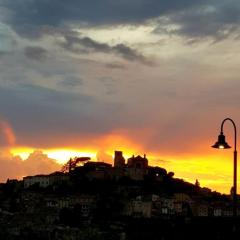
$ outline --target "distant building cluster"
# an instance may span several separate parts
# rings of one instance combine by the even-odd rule
[[[47,175],[42,175],[28,176],[23,178],[24,189],[34,185],[39,185],[39,187],[45,188],[52,185],[57,184],[63,183],[64,182],[69,181],[69,176],[61,172],[57,172]]]
[[[162,182],[167,173],[165,169],[157,167],[152,167],[148,165],[148,160],[144,154],[143,158],[139,155],[135,157],[134,155],[126,161],[123,155],[122,151],[115,151],[113,168],[111,164],[103,162],[93,162],[91,161],[85,162],[83,166],[75,166],[74,168],[70,167],[69,173],[57,172],[47,175],[28,176],[23,178],[23,184],[26,189],[32,186],[37,185],[42,188],[46,188],[55,184],[68,183],[72,176],[79,177],[85,177],[89,180],[118,180],[125,177],[128,179],[136,181],[143,181],[146,177],[150,177],[158,182]],[[231,216],[232,212],[230,205],[225,203],[223,204],[215,202],[214,204],[210,205],[202,200],[197,198],[193,199],[189,195],[182,193],[177,193],[170,197],[168,196],[159,196],[155,194],[146,196],[140,194],[134,198],[125,202],[125,208],[124,213],[128,216],[151,217],[155,215],[185,215],[190,213],[196,216]],[[49,202],[49,206],[54,206],[59,208],[73,206],[73,199],[68,198],[66,199],[58,199],[58,201]],[[201,192],[207,196],[211,194],[211,190],[206,188],[201,188]]]

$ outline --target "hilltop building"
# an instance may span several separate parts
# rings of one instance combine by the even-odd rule
[[[145,154],[143,158],[139,154],[136,158],[134,155],[130,158],[127,160],[127,164],[125,163],[125,159],[121,151],[115,151],[114,162],[114,167],[116,170],[118,169],[122,169],[123,171],[123,175],[128,177],[134,180],[143,180],[145,175],[147,175],[148,171],[148,161]],[[120,173],[118,170],[117,173],[120,174]]]
[[[134,155],[130,158],[128,159],[127,166],[128,168],[143,169],[147,169],[148,167],[148,161],[145,154],[144,153],[144,157],[142,157],[139,155],[136,157],[134,157]]]

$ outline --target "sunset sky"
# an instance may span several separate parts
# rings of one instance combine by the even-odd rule
[[[201,185],[222,192],[229,193],[232,183],[233,150],[219,151],[210,147],[216,140],[222,120],[227,117],[233,118],[239,127],[240,110],[240,2],[236,0],[170,0],[166,1],[152,0],[86,0],[0,0],[0,146],[0,181],[4,182],[8,178],[21,178],[26,175],[49,172],[60,169],[60,164],[66,161],[72,156],[90,156],[95,160],[105,161],[109,162],[115,150],[122,150],[127,158],[133,154],[147,154],[151,165],[158,165],[175,172],[175,176],[194,183],[197,178]],[[229,122],[225,124],[225,132],[229,145],[233,144],[233,129]]]

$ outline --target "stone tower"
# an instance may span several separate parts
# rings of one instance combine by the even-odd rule
[[[125,165],[125,160],[122,154],[122,151],[115,151],[114,162],[114,167],[119,168],[123,168]]]

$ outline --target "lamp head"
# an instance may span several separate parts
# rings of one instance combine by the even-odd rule
[[[224,149],[228,149],[232,147],[225,141],[225,135],[221,132],[219,136],[218,137],[218,141],[213,145],[212,146],[213,148]]]

